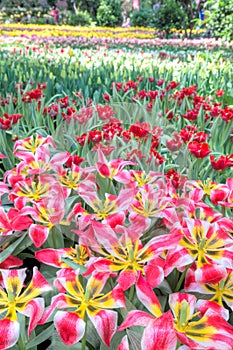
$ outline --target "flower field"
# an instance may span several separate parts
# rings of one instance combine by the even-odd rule
[[[191,41],[155,39],[141,34],[147,30],[129,28],[132,35],[127,36],[121,27],[117,35],[109,28],[106,35],[77,30],[76,35],[68,34],[68,28],[43,29],[12,25],[1,29],[0,52],[0,253],[1,278],[0,299],[0,349],[27,350],[53,349],[148,350],[233,350],[233,218],[233,91],[232,44],[206,39],[200,48],[197,40]]]

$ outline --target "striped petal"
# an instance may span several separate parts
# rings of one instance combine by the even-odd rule
[[[154,319],[154,316],[151,315],[143,311],[135,310],[130,310],[126,318],[123,322],[118,328],[118,329],[116,330],[121,331],[132,326],[141,326],[146,327],[150,321]]]
[[[185,292],[191,292],[208,293],[208,294],[211,293],[205,290],[204,285],[203,285],[197,282],[195,276],[195,266],[193,265],[192,267],[187,270],[185,278],[184,288]],[[213,294],[212,292],[211,294]]]
[[[140,275],[137,282],[136,286],[136,290],[138,298],[142,303],[153,315],[157,317],[161,316],[162,313],[161,306],[157,297],[150,286],[149,285],[144,278]]]
[[[117,312],[110,310],[101,310],[93,316],[88,315],[91,321],[95,327],[97,331],[97,332],[104,343],[105,345],[110,346],[111,340],[116,331],[117,325]]]
[[[90,296],[92,296],[101,292],[104,287],[106,282],[109,277],[109,275],[108,273],[104,273],[94,272],[91,277],[88,281],[86,289],[90,290]]]
[[[127,335],[125,335],[122,339],[119,345],[117,350],[130,350],[129,347],[129,345]]]
[[[213,264],[209,265],[210,264],[204,264],[201,268],[197,269],[196,270],[194,274],[195,274],[195,278],[197,282],[202,283],[215,284],[219,282],[224,278],[226,277],[227,273],[226,269],[224,267]]]
[[[165,276],[169,275],[173,270],[175,267],[177,268],[189,265],[190,264],[194,261],[194,257],[188,254],[186,248],[182,248],[178,247],[178,248],[169,252],[166,258],[164,270],[165,274]]]
[[[1,269],[5,269],[21,266],[23,265],[23,261],[20,259],[12,255],[8,256],[1,264],[0,262],[0,267]]]
[[[200,312],[199,316],[202,317],[209,309],[219,315],[227,321],[229,318],[229,311],[215,302],[207,300],[198,300],[196,306],[197,312],[198,310]]]
[[[91,302],[91,306],[93,306],[97,308],[102,308],[106,309],[113,308],[121,308],[125,307],[124,293],[122,289],[117,285],[112,291],[106,294],[99,297],[98,296]],[[89,309],[89,314],[91,314],[91,312]]]
[[[42,298],[37,298],[35,299],[30,301],[26,306],[27,307],[23,309],[25,310],[19,311],[23,314],[29,317],[30,317],[30,319],[28,329],[28,337],[30,337],[30,335],[33,330],[37,325],[39,321],[42,317],[44,310],[44,299]]]
[[[46,240],[48,236],[49,232],[49,228],[45,226],[36,224],[32,224],[29,229],[29,236],[32,241],[37,249],[38,248],[46,241]]]
[[[158,318],[150,321],[148,325],[145,329],[143,333],[141,345],[142,345],[142,350],[153,350],[157,349],[162,350],[176,350],[177,340],[176,333],[173,327],[173,319],[172,315],[170,311],[169,311]]]
[[[52,290],[52,288],[39,271],[37,267],[34,267],[33,270],[33,277],[31,281],[27,287],[19,297],[18,300],[19,303],[27,303],[32,299],[36,298],[38,296],[42,293]]]
[[[1,270],[4,285],[8,293],[9,294],[13,294],[14,296],[18,296],[21,291],[22,290],[24,281],[26,277],[26,269],[20,269],[18,270]]]
[[[121,272],[117,280],[120,286],[124,291],[130,288],[131,286],[135,284],[137,277],[137,272],[135,271],[130,270],[126,270]]]
[[[233,350],[233,327],[224,319],[213,311],[209,309],[202,318],[197,321],[189,322],[185,328],[185,332],[181,332],[177,331],[177,335],[183,344],[190,346],[193,342],[197,344],[204,349],[209,348],[215,350]],[[194,349],[198,349],[198,347],[194,347]]]
[[[85,332],[86,323],[75,313],[62,311],[58,311],[54,317],[54,321],[55,327],[60,337],[64,344],[68,345],[72,345],[77,343],[83,336]]]
[[[68,248],[59,249],[47,248],[49,249],[44,249],[35,252],[35,258],[40,261],[48,265],[55,267],[61,267],[64,265],[65,267],[65,263],[61,260],[61,258],[66,256],[66,250],[70,249]]]
[[[175,317],[181,317],[181,309],[185,310],[185,316],[184,313],[183,315],[184,311],[182,313],[182,317],[186,320],[190,319],[191,318],[194,311],[195,306],[196,302],[196,297],[190,294],[182,293],[174,293],[169,296],[169,304],[172,311]]]
[[[160,253],[167,250],[176,248],[182,237],[182,234],[180,230],[173,230],[175,231],[171,234],[164,235],[158,236],[150,240],[150,245],[149,243],[150,249],[150,250],[156,253]]]
[[[96,236],[99,243],[103,245],[106,249],[109,249],[110,247],[114,247],[119,245],[119,242],[117,237],[115,233],[111,227],[105,224],[105,225],[99,222],[94,221],[92,222],[92,226],[95,236]]]
[[[159,257],[157,257],[149,262],[144,268],[145,276],[146,274],[146,279],[150,286],[153,288],[157,287],[159,284],[163,282],[164,278],[164,272],[162,267],[164,264],[164,260],[163,260]],[[157,265],[159,264],[163,265],[161,266]]]
[[[20,326],[18,322],[14,321],[9,320],[11,319],[6,318],[1,320],[0,321],[0,335],[1,333],[0,342],[0,350],[4,350],[10,348],[16,344],[19,337],[20,330]]]
[[[56,307],[57,308],[67,308],[71,306],[67,303],[66,295],[64,294],[59,294],[55,296],[51,299],[51,303],[50,305],[47,309],[38,323],[39,324],[44,324],[49,318],[52,314]]]

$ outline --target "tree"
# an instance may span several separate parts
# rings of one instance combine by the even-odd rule
[[[184,10],[180,3],[175,1],[176,0],[165,0],[167,1],[163,1],[163,3],[157,11],[155,11],[153,25],[154,23],[155,28],[163,32],[165,32],[166,37],[168,37],[170,33],[172,28],[176,28],[178,29],[182,28],[183,21],[185,14]]]
[[[100,5],[100,0],[69,0],[68,3],[68,9],[71,10],[72,10],[77,13],[78,10],[83,12],[87,11],[94,20],[96,20],[97,12],[98,8]]]
[[[226,40],[230,40],[229,41],[233,40],[233,1],[231,0],[224,0],[226,1],[218,0],[207,0],[205,6],[207,17],[205,21],[207,25],[212,32],[215,37],[221,37]]]
[[[189,29],[190,30],[189,35],[190,37],[192,34],[192,29],[194,28],[195,24],[195,19],[199,18],[198,17],[199,7],[201,3],[201,0],[198,5],[197,5],[195,1],[191,0],[179,0],[176,2],[179,2],[184,11],[185,17],[184,15],[183,23],[183,27],[185,31],[185,35],[187,38],[188,34],[187,29]]]

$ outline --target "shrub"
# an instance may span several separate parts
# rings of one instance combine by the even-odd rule
[[[166,36],[168,36],[172,28],[180,29],[183,25],[185,17],[185,12],[181,5],[177,2],[174,0],[166,0],[157,11],[154,12],[154,18],[153,22],[156,29],[160,30],[165,32]]]
[[[75,13],[71,12],[67,22],[67,24],[71,25],[88,26],[90,25],[92,20],[88,12],[86,11],[79,11],[78,9],[77,13]],[[62,22],[62,18],[61,16],[61,20]]]
[[[134,11],[131,16],[131,25],[134,26],[139,26],[148,27],[153,26],[153,20],[154,14],[153,10],[145,7],[141,7],[138,11]]]
[[[119,0],[101,0],[100,5],[97,12],[97,21],[99,26],[115,27],[121,25],[123,20],[122,13],[121,5],[121,1]]]

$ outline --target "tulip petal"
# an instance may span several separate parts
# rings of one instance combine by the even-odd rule
[[[172,315],[170,311],[169,311],[158,318],[150,321],[149,325],[145,328],[142,338],[142,350],[153,350],[157,349],[162,350],[176,350],[177,339],[175,331],[173,327],[173,319]]]
[[[19,297],[18,300],[21,303],[27,303],[31,300],[37,297],[42,293],[52,290],[52,288],[39,271],[37,267],[33,267],[33,275],[32,279],[29,284]]]
[[[35,252],[35,258],[40,261],[48,265],[55,267],[62,267],[62,265],[65,265],[63,261],[62,260],[61,261],[62,257],[66,257],[66,251],[70,250],[68,249],[70,248],[62,248],[58,249],[48,248],[47,249],[43,249]]]
[[[30,335],[33,330],[37,325],[43,314],[44,310],[44,299],[42,298],[37,298],[33,300],[32,300],[27,304],[25,309],[23,311],[19,311],[23,314],[29,317],[30,317],[30,319],[28,329],[28,337],[30,337]]]
[[[29,229],[29,236],[34,244],[36,248],[39,248],[46,240],[48,236],[49,232],[49,228],[42,225],[32,224]]]
[[[161,306],[157,297],[145,279],[140,275],[137,282],[136,286],[136,290],[138,298],[145,306],[151,313],[157,317],[161,315],[162,314],[161,307]]]
[[[125,335],[122,339],[119,345],[117,350],[129,350],[129,345],[127,335]]]
[[[13,293],[13,295],[19,295],[20,292],[23,286],[24,281],[26,276],[26,269],[21,269],[17,270],[2,270],[0,271],[2,275],[4,285],[8,292]]]
[[[55,296],[51,299],[51,303],[50,305],[45,312],[42,318],[40,319],[39,324],[44,324],[48,319],[51,315],[55,309],[56,308],[68,308],[70,305],[67,303],[65,294],[59,294]]]
[[[0,321],[0,332],[1,336],[0,339],[0,350],[8,349],[9,348],[15,345],[19,337],[20,330],[20,326],[18,322],[12,321],[10,319],[6,318],[1,320]]]
[[[187,313],[186,318],[187,320],[191,318],[194,311],[195,305],[197,300],[195,296],[190,294],[182,293],[174,293],[169,296],[169,304],[172,311],[175,317],[177,317],[177,312],[179,315],[179,310],[182,308],[183,302],[187,305],[188,305],[186,312]]]
[[[120,286],[124,291],[128,289],[133,285],[135,284],[137,276],[137,274],[135,271],[127,270],[126,270],[121,272],[117,280]]]
[[[208,265],[210,264],[203,264],[203,266],[195,271],[195,278],[198,283],[200,283],[207,284],[205,283],[212,284],[216,284],[226,277],[227,273],[226,269],[224,267],[214,264]]]
[[[0,267],[1,269],[5,269],[21,266],[23,265],[23,261],[20,259],[12,255],[8,256],[1,264],[0,262]]]
[[[157,263],[158,259],[154,259],[148,263],[144,268],[145,273],[146,275],[146,279],[150,286],[153,288],[157,287],[159,284],[163,282],[164,278],[164,273],[163,268],[155,264]]]
[[[55,316],[54,318],[54,322],[56,329],[64,344],[68,345],[72,345],[78,342],[83,336],[85,332],[86,323],[75,313],[62,311],[58,311]]]
[[[96,301],[96,306],[100,308],[108,309],[113,308],[122,308],[126,306],[125,304],[124,293],[122,289],[117,285],[114,289],[106,294],[102,295],[95,299]],[[89,315],[92,314],[91,311],[89,309]],[[94,312],[93,314],[95,314],[95,310]]]
[[[123,330],[132,326],[142,326],[146,327],[150,321],[154,319],[154,316],[151,315],[143,311],[135,310],[130,310],[126,318],[123,322],[118,328],[117,330],[119,331]]]
[[[89,315],[89,312],[88,315],[90,319],[94,325],[100,337],[104,343],[105,345],[110,346],[110,343],[112,338],[116,331],[117,325],[117,312],[110,310],[101,310],[93,316]]]
[[[201,299],[197,301],[196,306],[197,311],[200,312],[199,316],[202,317],[208,310],[212,310],[214,312],[219,315],[227,321],[229,318],[229,311],[225,308],[221,306],[215,302],[207,300],[201,300]]]

